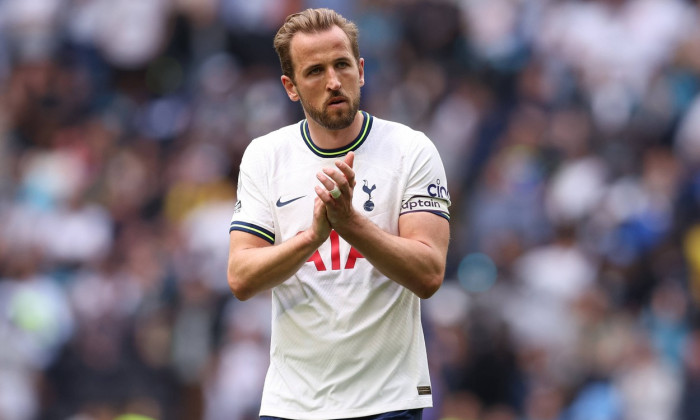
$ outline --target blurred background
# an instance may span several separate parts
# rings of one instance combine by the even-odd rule
[[[238,164],[250,139],[303,118],[300,107],[285,96],[271,39],[286,15],[306,7],[331,6],[358,24],[366,74],[362,108],[381,118],[400,121],[424,132],[435,142],[444,160],[452,201],[452,238],[444,287],[422,305],[436,406],[424,412],[426,420],[700,420],[700,117],[700,4],[684,0],[492,0],[414,1],[208,0],[0,0],[0,419],[111,419],[130,412],[158,419],[257,419],[261,387],[268,361],[270,311],[268,294],[241,303],[231,296],[226,283],[228,228],[235,201]]]

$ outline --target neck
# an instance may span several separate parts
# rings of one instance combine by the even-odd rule
[[[307,119],[309,132],[314,143],[319,147],[326,149],[333,149],[341,147],[353,141],[359,134],[362,128],[363,116],[358,110],[352,123],[346,128],[335,130],[330,130],[321,126],[315,121],[307,116]]]

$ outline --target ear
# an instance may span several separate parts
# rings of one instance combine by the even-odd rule
[[[295,102],[299,100],[299,96],[297,92],[296,87],[294,83],[291,78],[285,75],[281,75],[281,81],[290,100]]]
[[[358,63],[359,75],[360,82],[360,86],[364,86],[365,82],[364,75],[364,58],[360,58]]]

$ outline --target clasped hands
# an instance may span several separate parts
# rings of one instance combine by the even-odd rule
[[[341,160],[335,160],[335,168],[324,168],[316,174],[317,178],[322,185],[315,185],[315,190],[317,197],[314,215],[315,218],[320,217],[321,213],[325,213],[325,218],[328,224],[328,232],[332,228],[337,230],[352,217],[354,210],[352,206],[353,192],[356,182],[353,168],[354,156],[354,152],[350,152]]]

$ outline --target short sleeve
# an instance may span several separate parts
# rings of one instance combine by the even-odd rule
[[[257,157],[257,153],[250,146],[244,154],[240,167],[237,190],[237,202],[235,206],[229,232],[236,230],[246,232],[262,238],[273,245],[275,241],[274,222],[268,198],[267,177],[264,163]]]
[[[430,212],[449,220],[450,197],[444,167],[436,147],[424,134],[419,133],[418,142],[409,155],[410,166],[407,186],[403,194],[400,215],[414,212]]]

